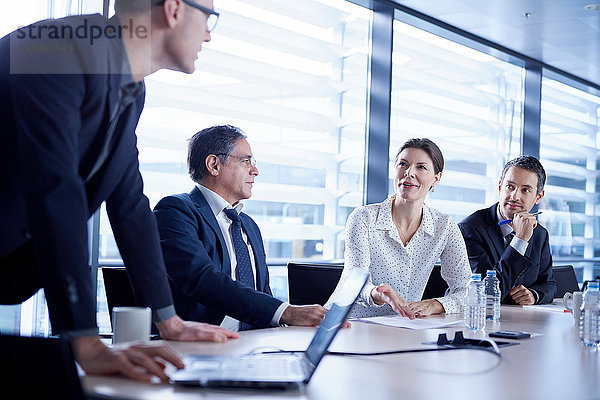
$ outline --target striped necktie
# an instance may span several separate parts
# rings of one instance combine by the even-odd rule
[[[241,221],[238,212],[234,209],[227,208],[223,210],[227,216],[232,221],[231,230],[231,237],[237,261],[236,276],[238,281],[253,289],[256,289],[248,247],[242,238]],[[241,322],[241,330],[247,330],[252,328],[252,325]]]
[[[504,237],[505,239],[505,246],[508,247],[512,241],[515,235],[515,233],[516,232],[512,231]]]

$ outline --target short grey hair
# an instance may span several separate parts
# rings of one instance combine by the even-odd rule
[[[227,162],[229,156],[233,150],[236,142],[241,139],[247,138],[247,135],[239,128],[229,125],[217,125],[199,131],[190,138],[188,146],[188,159],[187,157],[188,171],[193,182],[199,183],[208,173],[205,162],[208,155],[216,155],[223,163]]]

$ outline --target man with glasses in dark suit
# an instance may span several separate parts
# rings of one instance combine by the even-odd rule
[[[0,116],[3,132],[0,136],[0,222],[0,304],[19,304],[43,288],[47,300],[53,332],[72,339],[76,359],[86,372],[100,374],[120,373],[134,379],[149,381],[155,376],[166,382],[164,360],[182,369],[184,363],[165,345],[140,344],[111,348],[105,346],[98,337],[95,303],[96,290],[89,275],[87,220],[104,202],[121,255],[131,277],[138,301],[152,309],[154,320],[163,338],[174,340],[205,340],[221,342],[237,337],[236,333],[208,324],[184,321],[176,314],[159,243],[156,223],[145,195],[139,168],[135,129],[144,105],[144,77],[162,68],[191,73],[203,43],[208,41],[217,16],[211,0],[115,0],[116,16],[108,20],[99,15],[72,16],[61,19],[40,21],[0,39]]]
[[[203,129],[190,139],[188,153],[188,169],[195,186],[191,192],[167,196],[158,203],[154,210],[157,220],[165,262],[172,287],[177,312],[186,319],[218,324],[234,331],[282,325],[318,326],[327,311],[319,305],[297,306],[286,303],[273,297],[271,292],[265,252],[260,229],[251,217],[241,211],[244,205],[241,201],[251,197],[255,179],[259,173],[251,148],[244,133],[238,128],[228,125],[221,125]]]

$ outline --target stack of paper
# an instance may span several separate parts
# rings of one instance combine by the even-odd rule
[[[437,318],[416,318],[412,320],[408,318],[397,315],[395,316],[384,316],[361,318],[355,319],[358,321],[377,324],[394,327],[413,329],[419,330],[420,329],[432,329],[448,327],[460,324],[462,320],[449,321],[445,319]]]

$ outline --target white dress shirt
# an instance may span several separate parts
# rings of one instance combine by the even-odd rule
[[[521,239],[514,235],[510,243],[511,248],[512,247],[524,257],[528,246],[528,241]],[[510,224],[504,224],[499,226],[504,239],[508,235],[514,231]],[[499,208],[499,204],[496,210],[496,214],[499,222],[504,219],[500,213]]]
[[[223,210],[229,208],[234,208],[238,213],[242,213],[243,205],[240,201],[233,207],[229,203],[229,202],[213,191],[201,185],[197,185],[212,211],[217,221],[224,239],[226,247],[230,260],[231,279],[237,280],[237,276],[236,272],[237,266],[237,259],[230,232],[232,223]],[[219,326],[234,331],[239,331],[241,322],[227,315]],[[245,231],[242,228],[242,238],[248,248],[255,284],[256,286],[256,268],[253,250],[249,242]],[[271,326],[277,326],[281,316],[290,303],[284,302],[280,306],[275,313],[271,322]]]
[[[524,257],[528,246],[528,242],[514,235],[509,245],[512,247]],[[504,239],[508,235],[514,231],[510,224],[504,224],[499,226]],[[535,299],[534,303],[537,304],[541,295],[534,289],[528,288],[534,295]],[[496,209],[496,214],[498,221],[502,221],[504,219],[500,212],[500,205],[498,205]]]
[[[437,260],[441,260],[441,275],[448,284],[450,292],[445,296],[437,299],[443,306],[446,313],[457,313],[461,311],[466,289],[470,279],[471,270],[463,237],[457,225],[450,216],[424,205],[421,225],[405,247],[391,216],[392,204],[396,195],[392,195],[383,202],[356,208],[347,219],[346,230],[345,266],[340,283],[353,268],[366,268],[371,275],[351,313],[350,317],[366,317],[395,314],[389,305],[379,306],[375,304],[371,296],[372,290],[381,283],[388,283],[406,301],[420,301],[432,270]]]

